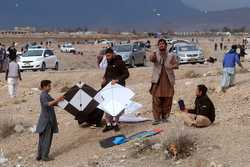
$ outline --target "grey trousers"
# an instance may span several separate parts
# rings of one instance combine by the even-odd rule
[[[48,124],[43,133],[40,133],[39,135],[38,152],[38,157],[41,158],[47,158],[50,151],[51,146],[53,137],[53,130],[50,124]]]

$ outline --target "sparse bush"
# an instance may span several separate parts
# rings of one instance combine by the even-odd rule
[[[184,74],[184,77],[187,78],[197,78],[201,77],[201,75],[192,70],[188,70],[190,71],[186,71]]]
[[[12,120],[4,119],[5,120],[1,120],[0,125],[0,138],[6,138],[14,133],[14,130],[15,124]]]
[[[67,86],[63,86],[60,91],[60,93],[64,93],[68,91],[70,88]]]
[[[164,142],[164,147],[167,152],[166,153],[166,159],[167,159],[171,158],[176,160],[180,159],[184,159],[190,156],[191,156],[192,152],[196,149],[195,143],[193,139],[187,135],[181,135],[179,136],[173,136]]]

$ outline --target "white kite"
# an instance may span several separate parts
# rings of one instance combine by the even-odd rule
[[[113,84],[110,83],[105,87],[98,93],[97,98],[99,95],[99,99],[103,100],[104,101],[100,101],[100,105],[97,107],[99,108],[112,116],[116,116],[118,115],[128,107],[131,103],[131,99],[134,97],[135,93],[131,90],[118,84],[111,85]]]

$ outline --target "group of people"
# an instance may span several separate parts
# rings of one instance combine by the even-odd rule
[[[151,83],[151,87],[149,91],[152,96],[152,111],[154,120],[153,120],[152,125],[156,125],[167,122],[170,115],[175,89],[174,91],[175,83],[175,75],[174,70],[178,69],[178,60],[176,56],[168,51],[168,43],[163,39],[158,40],[158,50],[149,57],[153,65],[153,69]],[[40,97],[41,111],[36,130],[39,135],[38,152],[37,160],[50,161],[49,153],[54,133],[58,133],[58,128],[56,116],[54,108],[60,101],[64,100],[63,96],[54,99],[48,94],[51,90],[51,81],[47,80],[43,80],[40,84],[41,92]],[[197,127],[206,127],[212,124],[215,120],[215,106],[207,94],[208,88],[204,85],[198,85],[196,91],[195,108],[191,109],[184,107],[180,107],[181,112],[180,117],[182,118],[186,125]],[[105,49],[105,56],[101,62],[105,59],[106,63],[99,63],[102,64],[101,68],[105,71],[102,79],[101,88],[105,87],[108,83],[119,84],[125,87],[126,85],[126,81],[129,77],[129,71],[121,56],[115,54],[112,48]],[[236,64],[243,68],[242,64],[240,63],[239,56],[236,51],[238,46],[233,45],[230,51],[225,54],[223,62],[223,77],[221,85],[224,92],[228,87],[233,86]],[[16,89],[18,81],[22,79],[18,64],[16,61],[16,50],[14,45],[8,49],[9,55],[9,61],[6,73],[6,79],[8,82],[10,97],[16,97]],[[121,114],[115,117],[105,113],[104,117],[106,124],[103,130],[104,133],[113,130],[117,132],[120,130],[119,121]],[[96,126],[101,126],[101,123],[104,112],[99,109],[95,109],[85,121],[90,124],[96,124]]]
[[[174,70],[178,68],[178,61],[175,55],[168,52],[167,43],[163,38],[158,41],[158,46],[159,50],[150,56],[150,60],[153,64],[153,72],[152,76],[151,87],[149,91],[152,96],[152,107],[154,120],[151,124],[156,125],[167,122],[170,115],[174,93],[175,77]],[[37,160],[48,161],[52,159],[48,156],[53,136],[54,133],[58,133],[58,128],[56,116],[54,108],[58,103],[64,99],[62,96],[54,99],[49,95],[51,88],[51,81],[47,80],[43,80],[40,85],[42,92],[40,96],[41,112],[36,131],[39,135],[39,139]],[[204,85],[198,85],[196,93],[197,97],[195,101],[195,109],[182,108],[181,116],[187,125],[198,127],[205,127],[211,125],[215,119],[215,108],[212,102],[207,95],[207,87]],[[105,50],[105,58],[107,62],[106,66],[102,68],[105,70],[101,87],[105,87],[108,83],[117,84],[124,86],[126,86],[126,81],[129,77],[129,72],[120,55],[115,55],[111,47]],[[103,132],[107,132],[112,130],[116,131],[120,131],[119,122],[120,115],[114,117],[105,113],[104,118],[106,122]],[[94,122],[98,125],[102,119],[97,119],[100,121]],[[99,109],[93,112],[100,112]],[[104,114],[100,114],[101,118]]]
[[[17,94],[17,90],[18,80],[22,80],[21,74],[19,66],[17,62],[17,51],[15,47],[15,42],[13,42],[11,46],[6,50],[4,45],[0,44],[0,72],[1,72],[5,71],[6,75],[5,76],[5,80],[6,80],[8,84],[8,88],[9,94],[11,98],[15,98]]]

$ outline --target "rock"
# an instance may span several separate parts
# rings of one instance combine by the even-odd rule
[[[127,150],[124,148],[122,148],[121,151],[125,152]]]
[[[18,164],[16,165],[14,166],[16,167],[23,167],[19,164]]]
[[[209,166],[210,167],[217,167],[216,163],[213,161],[212,161]]]
[[[36,92],[40,92],[39,88],[31,88],[31,90]]]
[[[124,160],[120,160],[120,163],[124,163],[126,161]]]
[[[5,164],[8,160],[5,156],[2,149],[1,148],[0,157],[0,165],[1,165]]]
[[[182,161],[180,160],[178,161],[176,161],[175,164],[178,165],[182,163]]]
[[[155,143],[152,147],[152,149],[156,150],[160,150],[162,147],[162,145],[158,143],[156,145]]]
[[[15,124],[14,131],[17,133],[21,133],[25,131],[23,130],[25,130],[23,126],[19,124],[17,124],[16,126]]]
[[[208,147],[209,152],[210,151],[214,149],[212,147]]]
[[[16,158],[19,160],[23,159],[23,157],[19,156]]]
[[[124,155],[120,158],[125,159],[127,159],[127,157],[128,156]]]
[[[34,125],[34,126],[29,128],[28,130],[30,131],[28,132],[35,133],[36,129],[36,125]]]
[[[187,86],[192,85],[192,82],[185,82],[186,87]]]

